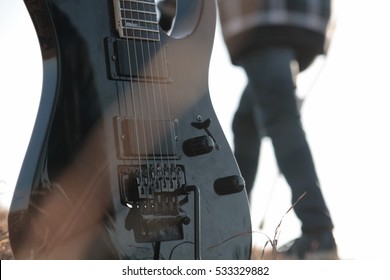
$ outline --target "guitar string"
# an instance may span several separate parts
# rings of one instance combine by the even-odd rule
[[[137,88],[138,106],[140,110],[140,116],[135,115],[135,123],[139,123],[142,129],[142,134],[141,136],[143,141],[140,141],[144,148],[140,152],[139,158],[144,157],[145,163],[145,172],[142,168],[142,163],[139,159],[139,167],[140,173],[141,185],[140,192],[145,191],[144,187],[150,183],[151,179],[150,177],[151,173],[150,166],[148,141],[146,123],[147,119],[145,116],[145,110],[143,102],[143,98],[145,95],[148,96],[147,83],[145,83],[146,92],[143,92],[141,85],[142,77],[140,72],[142,68],[144,72],[144,79],[146,79],[145,70],[145,61],[143,49],[140,43],[140,52],[141,58],[137,55],[139,55],[136,42],[137,36],[136,29],[132,29],[133,35],[133,39],[134,53],[136,61],[136,74],[135,81],[136,79]],[[132,17],[132,13],[131,2],[135,3],[135,11],[138,12],[138,24],[140,24],[139,19],[139,13],[138,9],[139,5],[139,1],[138,0],[134,1],[130,1],[130,19],[137,21],[137,19]],[[139,40],[142,41],[141,30],[138,30],[139,36]],[[146,178],[146,183],[144,180],[144,174]],[[135,21],[134,25],[138,25]],[[146,110],[148,110],[148,106],[146,106]],[[146,196],[146,193],[142,194]],[[131,69],[131,64],[129,66]],[[141,65],[139,62],[140,59]]]
[[[124,156],[123,163],[126,166],[127,159],[133,157],[133,146],[134,134],[132,130],[135,129],[136,153],[138,165],[138,173],[134,175],[139,177],[139,183],[141,187],[138,191],[142,191],[142,187],[144,183],[143,179],[146,172],[147,182],[150,182],[149,172],[148,151],[146,141],[146,132],[144,120],[145,121],[142,100],[142,94],[140,84],[141,78],[138,72],[140,68],[140,64],[138,60],[138,53],[135,39],[137,35],[135,30],[131,28],[127,28],[126,23],[121,27],[126,39],[127,57],[127,61],[129,69],[129,82],[123,81],[122,83],[125,112],[125,118],[129,118],[123,120],[127,126],[128,136],[127,134],[128,139],[123,139],[123,141],[130,141],[127,146],[129,147],[128,154]],[[122,12],[123,12],[125,22],[128,19],[126,13],[129,12],[131,16],[132,8],[132,1],[128,2],[130,10],[126,11],[125,1],[121,1],[119,4],[121,23],[123,23]],[[143,156],[146,156],[146,171],[142,171],[142,162]],[[135,202],[132,206],[132,201],[126,205],[129,207],[140,207]],[[134,53],[134,61],[133,61],[130,48],[131,44],[131,40]],[[118,111],[121,116],[121,107],[118,103]],[[130,97],[129,96],[130,102],[128,102],[127,91],[129,91]],[[135,73],[133,73],[132,65],[135,65]],[[137,10],[138,4],[136,0],[135,7]],[[136,103],[140,109],[140,113],[138,112]],[[123,11],[121,11],[121,3],[123,4]],[[137,96],[135,90],[138,89]],[[143,141],[141,141],[142,135],[143,133]],[[146,151],[145,155],[143,155],[143,151]],[[132,116],[131,118],[130,111],[132,111]],[[132,170],[130,167],[130,172],[134,172]],[[135,79],[135,84],[132,80]],[[128,83],[128,89],[126,86]]]
[[[170,93],[168,89],[168,83],[172,82],[168,68],[169,67],[168,62],[167,48],[159,40],[159,49],[161,53],[160,57],[160,65],[162,65],[162,77],[166,79],[166,81],[162,81],[162,86],[159,87],[160,99],[161,107],[166,109],[167,113],[168,125],[168,129],[166,126],[166,122],[163,122],[164,130],[164,135],[166,139],[170,139],[173,141],[165,141],[166,155],[168,167],[168,171],[171,171],[169,175],[170,181],[172,187],[181,187],[180,183],[185,183],[180,181],[180,171],[177,162],[178,150],[177,143],[175,143],[180,139],[176,139],[175,130],[175,121],[173,118],[170,102]],[[161,29],[160,27],[160,32],[165,32]],[[178,201],[174,201],[174,203],[179,203]],[[177,14],[177,11],[174,13]]]
[[[171,108],[169,100],[169,95],[167,83],[171,82],[168,69],[168,58],[165,47],[162,46],[160,41],[160,49],[162,53],[160,57],[161,61],[160,62],[163,67],[162,68],[163,74],[162,72],[162,77],[166,77],[167,81],[163,82],[163,88],[160,87],[160,94],[161,98],[160,100],[162,108],[166,107],[169,124],[167,129],[164,125],[164,132],[170,136],[170,139],[172,139],[171,144],[172,147],[170,147],[168,141],[165,142],[166,146],[168,162],[169,167],[171,165],[170,161],[169,150],[171,148],[173,157],[172,156],[173,161],[172,165],[175,171],[177,168],[177,162],[176,157],[178,154],[176,143],[177,140],[175,134],[175,121],[172,116]],[[165,101],[165,107],[163,102],[163,98]],[[165,31],[160,31],[163,32]]]
[[[157,107],[160,106],[161,113],[160,114],[162,119],[161,123],[162,129],[162,138],[160,132],[160,124],[157,125],[157,130],[159,139],[161,164],[163,180],[165,180],[165,176],[168,175],[168,182],[162,182],[169,185],[163,185],[168,189],[168,193],[173,190],[171,188],[175,187],[174,182],[176,166],[176,162],[172,167],[170,160],[171,155],[169,149],[169,138],[173,146],[173,158],[176,154],[174,140],[175,142],[174,134],[172,134],[173,130],[169,128],[173,125],[170,113],[170,106],[166,81],[163,79],[169,79],[168,72],[166,68],[167,58],[165,51],[165,47],[161,41],[162,34],[162,30],[157,24],[157,31],[160,33],[158,39],[157,44],[155,43],[151,44],[152,48],[152,53],[156,56],[153,59],[155,66],[150,69],[155,69],[155,73],[152,73],[152,78],[156,74],[158,84],[156,93],[154,86],[153,87],[153,93],[155,110],[157,114]],[[155,258],[160,255],[160,242],[156,242],[154,247],[155,253]],[[156,4],[154,0],[150,1],[154,3],[153,9],[156,14]],[[158,91],[159,105],[157,105],[156,96]],[[151,58],[150,53],[150,44],[148,44],[149,57]],[[164,152],[161,141],[164,141],[165,154]],[[168,112],[167,121],[165,116],[165,111]],[[162,71],[164,73],[160,73],[160,69],[159,65],[161,65]],[[166,160],[167,166],[164,165],[164,157]],[[165,107],[163,101],[164,97],[166,101]],[[179,203],[176,201],[171,201],[171,203]],[[166,120],[168,123],[168,131],[167,128]],[[157,61],[159,57],[161,61]],[[173,200],[176,200],[173,195]],[[168,174],[164,173],[168,172]]]
[[[160,86],[161,106],[166,108],[169,123],[168,128],[164,127],[165,136],[169,139],[173,139],[171,142],[165,141],[166,145],[168,164],[172,169],[170,181],[177,180],[174,182],[176,188],[181,188],[181,184],[185,184],[185,176],[184,171],[180,169],[177,163],[178,150],[176,142],[181,139],[176,139],[175,130],[175,125],[180,125],[179,123],[175,123],[171,109],[170,102],[170,93],[168,90],[168,84],[171,80],[170,74],[168,70],[168,60],[167,49],[161,45],[160,41],[160,49],[162,53],[160,57],[161,61],[159,62],[163,65],[162,70],[163,71],[162,76],[168,80],[164,82],[162,88]],[[170,160],[169,149],[172,148],[172,163]],[[174,21],[172,21],[171,31],[174,27]],[[179,208],[179,201],[174,201],[177,205]],[[184,179],[183,177],[181,181],[181,174],[183,174]],[[178,11],[176,9],[175,14],[177,15]],[[171,147],[168,146],[171,145]]]
[[[125,141],[130,141],[129,146],[128,144],[129,149],[128,153],[130,153],[123,158],[132,157],[132,144],[134,133],[132,133],[132,129],[135,129],[136,150],[139,174],[142,178],[141,148],[140,131],[140,125],[137,119],[138,112],[137,111],[135,92],[135,86],[132,81],[132,80],[135,75],[131,66],[135,64],[135,68],[139,70],[137,55],[133,56],[136,58],[132,61],[130,50],[130,42],[129,38],[131,35],[135,38],[135,31],[127,29],[126,25],[120,28],[123,28],[124,36],[126,38],[127,56],[129,71],[129,82],[128,82],[130,98],[131,99],[130,104],[128,104],[127,97],[127,89],[125,85],[127,82],[123,82],[125,90],[124,93],[124,97],[126,109],[126,113],[125,117],[128,118],[128,121],[126,120],[128,135],[129,139],[122,139]],[[129,112],[130,108],[133,115],[134,122],[132,119]],[[136,45],[133,39],[133,46],[135,52],[136,50]],[[123,10],[125,7],[125,1],[123,1]],[[124,16],[126,20],[126,11],[124,10]],[[123,159],[124,165],[126,164],[126,159]],[[134,123],[134,128],[132,127],[132,123]],[[122,16],[120,10],[120,17]],[[132,4],[129,2],[130,6]],[[133,176],[132,174],[129,176]]]
[[[151,45],[149,42],[147,44],[150,62],[151,73],[153,94],[154,108],[156,116],[156,127],[158,136],[158,140],[160,156],[160,167],[155,167],[161,169],[158,176],[162,176],[162,185],[156,185],[160,188],[159,191],[161,192],[163,191],[162,187],[170,189],[172,182],[172,172],[170,171],[169,154],[169,150],[167,144],[166,127],[164,111],[164,107],[162,101],[162,91],[160,83],[165,81],[159,81],[159,78],[164,78],[160,76],[159,63],[157,60],[158,57],[161,57],[161,53],[164,49],[162,45],[161,38],[162,33],[158,36],[157,44],[154,41]],[[158,259],[161,255],[160,250],[160,246],[161,244],[159,240],[153,245],[154,251],[154,259]],[[157,24],[156,4],[154,0],[152,0],[153,3],[152,8],[154,12],[154,17],[151,21],[155,20],[158,33],[161,30]],[[157,96],[157,92],[159,93],[160,105],[160,115],[158,112],[158,107],[156,98]],[[161,121],[163,134],[163,138],[160,132],[160,125],[157,120],[159,119],[159,115],[161,116]],[[164,154],[167,160],[167,168],[164,164]],[[165,141],[165,153],[162,145],[161,141]],[[169,182],[166,183],[165,176],[168,175]],[[165,64],[161,64],[163,69]],[[155,89],[155,87],[157,80],[157,85]],[[158,184],[160,182],[154,182]],[[154,78],[156,74],[156,79]],[[158,44],[158,48],[156,45]],[[168,174],[164,173],[168,172]]]
[[[146,107],[148,114],[147,118],[149,131],[149,136],[147,133],[149,139],[145,139],[146,142],[151,145],[151,155],[153,164],[148,172],[156,172],[157,165],[156,152],[156,144],[155,146],[156,139],[153,125],[154,119],[157,119],[156,107],[154,113],[156,116],[152,117],[151,109],[156,106],[151,106],[150,93],[153,97],[155,93],[154,85],[153,68],[151,62],[152,57],[150,51],[150,45],[149,41],[152,39],[148,38],[150,34],[147,26],[146,26],[143,35],[141,21],[146,25],[147,23],[145,2],[147,6],[151,4],[146,1],[140,1],[140,4],[137,8],[137,19],[139,23],[141,30],[140,34],[141,46],[141,51],[143,62],[144,80],[146,92],[141,94],[146,96]],[[148,179],[148,195],[152,193],[151,185],[152,181]],[[148,77],[147,69],[149,66],[150,77]],[[147,50],[144,51],[143,45],[146,45]],[[149,157],[149,150],[146,156]],[[157,135],[159,141],[159,132]],[[154,174],[151,174],[151,177],[154,177]],[[156,178],[150,178],[153,180]],[[150,82],[147,80],[150,79]],[[142,9],[138,8],[142,7]],[[151,90],[149,89],[151,86]]]
[[[131,98],[131,105],[128,105],[126,91],[124,95],[126,110],[126,115],[128,116],[128,106],[132,106],[136,135],[138,158],[138,164],[140,172],[142,173],[142,161],[144,155],[146,163],[146,170],[147,182],[150,183],[150,174],[149,151],[147,143],[151,143],[152,155],[155,168],[156,166],[156,157],[154,141],[154,133],[152,123],[154,119],[151,117],[150,106],[151,102],[149,98],[150,93],[147,81],[148,79],[145,68],[146,63],[144,50],[141,43],[140,55],[135,41],[137,37],[136,30],[131,28],[127,29],[125,25],[128,62],[130,73],[129,83]],[[164,136],[167,140],[166,132],[170,133],[175,168],[176,162],[177,148],[175,144],[174,122],[171,117],[171,111],[167,86],[167,82],[161,81],[163,85],[158,84],[157,89],[160,99],[160,104],[157,105],[155,84],[156,80],[154,76],[152,64],[152,57],[151,53],[157,53],[156,44],[150,44],[147,37],[146,42],[150,68],[151,70],[151,79],[154,110],[156,121],[158,116],[158,111],[157,106],[160,106],[162,116],[167,111],[169,125],[167,130],[164,116],[162,122]],[[171,182],[173,173],[168,171],[171,165],[170,160],[169,143],[165,140],[165,155],[162,147],[159,123],[156,122],[156,126],[160,148],[161,158],[161,167],[164,168],[163,159],[166,156],[168,164],[167,172]],[[169,77],[169,72],[166,65],[167,57],[165,49],[162,45],[161,39],[159,42],[159,51],[162,52],[159,56],[163,71],[162,78]],[[130,0],[129,2],[135,2],[137,20],[141,21],[139,6],[140,3],[145,10],[145,2],[141,1],[134,1]],[[130,41],[133,41],[134,59],[134,63],[131,58]],[[147,141],[147,131],[146,122],[149,122],[150,138],[150,142]],[[142,101],[144,96],[146,96],[147,109],[145,114]],[[140,82],[145,80],[145,86],[146,92],[142,93]],[[156,77],[161,77],[157,61],[155,61],[156,66]],[[142,77],[138,71],[140,68],[140,61],[142,62],[144,77]],[[142,32],[139,30],[141,42],[144,43],[142,39]],[[135,73],[133,73],[132,63],[135,64]],[[137,98],[135,95],[135,88],[138,87]],[[139,106],[140,112],[137,109],[137,102]],[[144,150],[140,145],[145,145]],[[131,134],[131,127],[128,128]],[[146,0],[147,4],[152,4]],[[135,78],[135,83],[131,80]],[[129,127],[132,122],[128,122]],[[148,114],[148,118],[144,117]],[[145,155],[141,153],[145,151]],[[140,174],[142,180],[142,174]]]
[[[160,73],[160,68],[156,67],[158,77],[161,77],[161,83],[158,88],[159,92],[159,96],[160,104],[164,117],[164,108],[167,112],[167,119],[168,123],[167,125],[165,119],[162,121],[164,141],[166,153],[165,155],[167,162],[167,167],[161,166],[169,172],[168,176],[169,180],[168,191],[171,191],[171,188],[177,187],[178,181],[176,177],[179,174],[175,174],[177,168],[175,158],[177,154],[175,143],[176,139],[174,133],[174,125],[171,114],[168,89],[167,88],[167,82],[169,82],[168,69],[167,71],[168,64],[167,66],[168,61],[167,56],[165,51],[165,47],[161,41],[161,37],[164,33],[160,35],[160,40],[158,41],[159,45],[158,46],[159,54],[161,54],[156,57],[161,59],[155,63],[158,67],[159,63],[162,67],[162,73]],[[174,159],[174,164],[171,164],[171,154],[169,148],[169,143],[172,143],[172,155]],[[173,195],[171,203],[178,204],[177,198]],[[160,33],[165,32],[159,27],[158,27]],[[176,180],[176,185],[174,185],[174,180]],[[163,98],[165,101],[165,107],[164,105]],[[166,82],[164,79],[168,79]],[[164,174],[166,172],[163,170]],[[157,53],[157,50],[154,51]],[[168,124],[168,128],[166,127]]]
[[[159,57],[159,53],[162,49],[161,40],[161,36],[160,31],[158,26],[157,17],[156,4],[154,0],[152,0],[153,4],[152,5],[154,13],[155,18],[151,19],[154,20],[156,25],[157,31],[159,36],[157,41],[152,44],[148,44],[149,57],[152,58],[151,52],[154,56],[150,63],[151,70],[156,70],[152,74],[153,95],[155,114],[156,112],[156,118],[158,121],[158,115],[161,115],[162,133],[160,131],[160,126],[158,122],[156,122],[157,126],[156,126],[158,137],[159,148],[160,154],[160,168],[162,168],[162,172],[164,172],[164,150],[161,142],[165,140],[164,135],[166,130],[165,126],[164,113],[164,109],[162,105],[160,108],[161,112],[162,113],[158,114],[158,108],[156,97],[159,91],[159,96],[161,101],[161,87],[159,79],[160,77],[158,63],[155,57]],[[168,149],[165,149],[165,154],[169,153]],[[156,82],[157,86],[157,91],[154,86]],[[157,49],[156,44],[160,44]],[[156,75],[157,79],[154,79],[154,75]],[[154,68],[152,62],[153,60]]]
[[[152,44],[153,52],[157,56],[154,60],[158,85],[157,90],[159,97],[159,105],[157,103],[156,97],[157,93],[155,92],[154,98],[156,110],[157,112],[157,105],[160,106],[162,119],[161,125],[162,127],[162,138],[160,132],[160,126],[157,126],[159,136],[159,140],[161,155],[161,165],[163,173],[165,168],[164,165],[163,158],[166,158],[167,164],[167,172],[169,172],[169,179],[172,185],[173,177],[171,168],[174,170],[175,166],[171,166],[170,153],[168,143],[171,138],[173,144],[175,139],[169,124],[173,124],[170,114],[170,103],[167,101],[164,107],[163,98],[168,99],[168,93],[166,83],[163,78],[167,77],[168,71],[164,72],[167,60],[165,51],[165,47],[161,41],[161,33],[158,42],[158,47],[156,44]],[[157,24],[158,31],[159,33],[163,32]],[[156,13],[156,4],[153,0],[154,4],[154,10]],[[163,73],[160,73],[160,69],[159,64],[163,70]],[[165,115],[165,111],[169,112],[168,113],[167,118]],[[164,148],[161,144],[162,140],[164,141]],[[167,120],[168,122],[168,129],[167,126]],[[160,61],[157,60],[160,58]]]
[[[148,16],[147,18],[146,11],[145,2],[141,2],[144,13],[143,15],[143,19],[145,22],[145,43],[147,47],[147,57],[149,69],[150,77],[150,83],[148,83],[148,79],[146,69],[147,68],[145,58],[143,53],[142,53],[144,61],[143,65],[145,82],[146,92],[146,96],[147,106],[149,114],[149,119],[150,139],[152,147],[153,157],[153,167],[151,167],[152,172],[155,172],[155,176],[152,180],[159,180],[159,168],[156,161],[155,143],[154,129],[158,130],[157,131],[157,142],[159,146],[159,152],[162,153],[161,140],[160,134],[160,130],[159,126],[157,122],[158,118],[158,113],[156,105],[156,98],[154,73],[153,69],[152,61],[154,58],[151,53],[150,40],[154,39],[147,36],[153,36],[153,31],[148,30],[149,26],[147,26]],[[147,197],[149,197],[149,193],[153,199],[156,189],[151,189],[158,187],[159,182],[154,181],[153,183],[149,180],[148,190]],[[160,255],[160,243],[159,241],[152,244],[154,252],[154,259],[159,259]],[[150,110],[151,110],[151,103],[149,99],[149,87],[151,84],[151,93],[153,97],[154,111],[155,116],[152,118]],[[154,11],[156,13],[156,9],[155,4],[153,0],[146,4],[147,5],[153,5],[151,7]],[[161,161],[160,165],[163,167],[163,163],[162,154],[161,155]],[[140,14],[138,11],[138,20],[141,20]],[[152,16],[151,22],[154,18],[152,13],[151,18]],[[153,121],[155,124],[155,129],[153,126]],[[141,42],[142,40],[142,31],[141,33]],[[143,43],[141,49],[143,51]],[[156,51],[153,55],[157,55]],[[146,10],[149,12],[151,9]],[[152,24],[152,28],[153,29],[153,22]],[[150,206],[153,207],[153,204]],[[156,17],[155,13],[154,16]]]
[[[155,66],[157,81],[154,75],[152,61],[152,54],[157,54],[156,45],[150,43],[149,38],[143,39],[141,29],[140,31],[140,40],[147,45],[147,55],[148,61],[145,58],[145,53],[141,43],[141,55],[144,77],[137,71],[140,69],[138,51],[135,41],[136,35],[134,30],[130,29],[133,34],[133,43],[136,69],[136,75],[135,79],[138,86],[138,101],[140,109],[140,118],[137,114],[134,92],[134,84],[132,81],[133,73],[132,75],[129,36],[126,36],[127,43],[128,61],[130,72],[130,77],[129,81],[132,101],[133,111],[137,135],[138,159],[140,171],[142,172],[141,166],[142,150],[140,149],[138,125],[142,126],[145,147],[144,151],[146,152],[145,156],[148,180],[150,184],[149,154],[149,150],[147,138],[147,126],[146,122],[149,122],[149,127],[152,146],[151,146],[154,165],[156,168],[156,151],[155,153],[153,122],[158,120],[159,113],[157,108],[156,91],[160,96],[161,114],[163,117],[162,121],[163,131],[168,131],[171,135],[174,166],[176,167],[177,146],[175,144],[175,135],[174,126],[169,125],[168,130],[165,128],[164,109],[167,110],[168,120],[173,125],[174,121],[172,118],[167,83],[158,79],[170,78],[166,64],[167,58],[167,54],[160,39],[158,42],[161,55],[157,56],[161,59],[162,71],[164,72],[161,77],[157,61]],[[164,154],[161,142],[160,128],[158,122],[156,122],[157,139],[160,146],[160,156],[161,166],[164,167],[163,162],[165,157],[170,167],[170,161],[169,142],[165,141],[166,154]],[[146,96],[147,109],[145,114],[142,101],[144,96]],[[149,0],[139,1],[134,1],[140,3],[145,10],[145,3],[150,4]],[[146,67],[146,61],[150,67],[150,77],[147,76]],[[140,84],[143,80],[145,84],[145,93],[142,92]],[[154,108],[155,118],[152,118],[150,108]],[[137,9],[138,21],[141,21],[140,10]],[[150,78],[151,84],[151,91],[149,91],[148,78]],[[152,93],[153,102],[148,98]],[[125,101],[127,104],[127,98],[125,92]],[[128,116],[127,105],[126,104],[126,113]],[[157,89],[154,84],[158,84]],[[126,33],[130,32],[126,29]],[[220,246],[220,243],[215,246]],[[173,176],[172,173],[168,175]],[[228,240],[236,237],[234,236]],[[163,85],[160,85],[160,81]],[[163,104],[164,100],[166,104]],[[146,114],[148,118],[145,118]],[[177,246],[183,243],[179,243]]]
[[[169,161],[169,150],[167,144],[167,138],[165,133],[166,131],[164,113],[165,112],[162,100],[162,91],[159,79],[160,75],[158,60],[154,57],[161,57],[162,54],[157,52],[163,50],[161,39],[161,33],[160,36],[156,42],[150,42],[151,38],[146,37],[147,56],[151,83],[150,84],[151,88],[152,100],[148,99],[150,94],[147,74],[144,73],[147,90],[146,95],[147,107],[149,111],[150,133],[154,164],[153,170],[157,173],[157,177],[153,178],[160,180],[159,176],[162,176],[162,183],[159,187],[159,182],[152,182],[160,188],[159,192],[163,191],[162,187],[170,189],[173,180],[171,168]],[[147,11],[150,12],[153,8],[155,18],[152,18],[152,21],[157,20],[156,13],[156,3],[152,0],[147,2],[149,3],[142,2],[143,11]],[[160,167],[158,167],[156,162],[155,139],[155,131],[157,134],[157,140],[160,162]],[[154,258],[160,255],[160,244],[158,241],[153,247],[155,251]],[[159,119],[161,119],[163,134],[165,137],[165,152],[162,146],[163,137],[161,137]],[[159,93],[160,103],[160,113],[159,115],[157,100],[157,92]],[[144,69],[145,71],[146,67],[145,54],[143,52]],[[151,117],[151,112],[152,108],[151,104],[153,104],[154,114],[154,118]],[[146,35],[153,35],[152,31],[145,30]],[[164,155],[167,159],[168,165],[164,166]],[[144,20],[149,20],[144,13]],[[153,5],[148,7],[152,9],[146,9],[146,5]],[[161,32],[157,25],[157,31]],[[152,188],[154,186],[149,185],[148,188]],[[140,14],[138,14],[138,19],[140,20]],[[157,191],[154,188],[152,192]],[[153,128],[153,121],[155,125]],[[158,49],[156,46],[158,43]],[[152,195],[153,198],[154,193]]]
[[[149,124],[152,148],[152,154],[155,168],[158,168],[156,162],[157,162],[156,158],[157,156],[155,150],[156,146],[154,142],[156,138],[159,146],[160,160],[160,168],[162,168],[162,177],[168,171],[168,175],[169,181],[172,181],[172,174],[169,169],[170,167],[169,150],[168,145],[166,140],[165,142],[165,153],[161,143],[164,137],[161,137],[161,128],[158,122],[158,107],[156,98],[157,94],[157,90],[159,92],[160,102],[160,108],[162,117],[161,124],[163,132],[164,134],[167,131],[164,116],[164,108],[162,100],[162,92],[160,82],[158,77],[160,77],[159,69],[157,60],[152,55],[157,54],[156,43],[151,44],[149,38],[147,38],[146,42],[148,57],[149,66],[151,71],[150,77],[152,90],[154,112],[155,114],[155,118],[151,117],[150,109],[153,107],[149,105],[152,103],[149,98],[150,91],[147,90],[147,106],[149,114],[149,119],[148,117]],[[146,9],[145,5],[152,5],[152,9],[156,14],[156,5],[154,0],[141,1],[142,8],[141,10],[150,12],[150,9]],[[167,163],[168,168],[164,171],[164,156],[166,157],[168,164]],[[161,40],[157,40],[159,45],[159,50],[162,51],[164,49],[162,45]],[[145,53],[142,54],[144,63],[145,65]],[[166,60],[166,57],[164,57],[161,65],[163,65]],[[157,138],[155,137],[154,128],[155,128],[157,132]],[[146,34],[153,31],[145,30]],[[138,20],[142,20],[139,14],[138,15]],[[165,96],[167,96],[167,92],[165,89]],[[168,121],[171,121],[169,115],[168,117]],[[156,126],[153,126],[153,122],[155,122]],[[146,72],[144,73],[145,78],[146,80]],[[169,139],[168,138],[165,134],[165,139]],[[148,20],[145,17],[144,20]],[[156,72],[153,72],[154,68]],[[167,106],[169,112],[169,106]],[[156,83],[158,86],[155,87]],[[169,105],[169,102],[166,103]]]
[[[151,57],[147,57],[144,50],[144,44],[148,45],[149,43],[148,38],[143,38],[143,29],[142,20],[144,20],[141,16],[142,11],[145,11],[145,3],[142,1],[136,1],[137,6],[135,10],[134,16],[134,20],[138,23],[139,30],[140,52],[141,56],[143,77],[142,78],[142,74],[138,76],[138,81],[139,89],[138,93],[139,97],[145,97],[146,101],[146,115],[144,115],[144,110],[142,102],[144,98],[140,98],[140,104],[142,112],[142,117],[141,122],[143,127],[144,137],[145,150],[146,154],[145,153],[147,176],[146,192],[145,194],[148,199],[151,192],[151,185],[153,178],[153,169],[156,165],[155,146],[155,139],[153,131],[152,119],[150,102],[149,97],[150,93],[148,80],[147,67]],[[141,89],[141,82],[143,82],[144,87],[145,91],[143,92]],[[138,56],[137,50],[135,50],[136,56]],[[132,10],[130,15],[133,16]],[[146,35],[148,31],[144,31]],[[151,160],[149,157],[151,154]],[[136,69],[140,70],[139,68]]]
[[[172,173],[176,171],[176,174],[171,174],[170,180],[173,180],[172,176],[174,176],[176,180],[176,186],[180,188],[181,184],[185,184],[185,177],[184,170],[181,170],[184,177],[182,183],[180,180],[180,172],[177,160],[178,155],[179,155],[177,143],[175,143],[181,139],[176,139],[175,130],[175,125],[180,125],[179,123],[175,124],[170,104],[170,93],[168,89],[168,83],[172,82],[168,67],[169,67],[168,63],[169,53],[167,55],[167,48],[163,47],[160,40],[160,44],[159,48],[162,53],[160,57],[161,61],[159,62],[163,65],[162,70],[162,77],[166,77],[167,81],[163,82],[163,86],[159,88],[161,97],[160,101],[161,103],[161,107],[166,108],[169,123],[168,128],[164,127],[164,131],[167,138],[170,136],[172,140],[169,144],[166,140],[167,157],[168,165],[171,166],[172,164]],[[169,259],[171,258],[171,255],[175,248],[182,243],[180,242],[171,249],[171,253]],[[170,158],[169,151],[170,147],[172,150],[172,163],[170,162]],[[172,21],[171,32],[174,27],[174,21]],[[176,8],[175,14],[177,17],[178,11]],[[179,204],[179,201],[175,201],[175,203]],[[165,32],[161,29],[160,27],[161,32]],[[176,136],[180,138],[180,135]],[[190,241],[186,241],[190,243]],[[178,7],[178,5],[175,6]],[[169,34],[166,35],[169,36]],[[171,147],[168,146],[171,145]]]
[[[136,66],[136,76],[131,73],[130,82],[133,87],[131,80],[134,75],[138,86],[138,101],[140,112],[140,116],[137,116],[137,110],[135,105],[133,105],[134,117],[134,122],[138,128],[137,139],[139,145],[138,154],[139,166],[141,181],[144,175],[147,177],[146,187],[150,188],[151,176],[153,170],[153,166],[157,166],[156,164],[155,139],[153,129],[153,120],[150,109],[151,109],[149,97],[150,93],[149,89],[149,85],[147,81],[148,78],[146,70],[146,64],[145,53],[142,45],[146,42],[149,50],[149,58],[151,57],[149,43],[147,39],[143,41],[142,34],[142,28],[138,28],[139,36],[135,33],[138,30],[130,28],[130,30],[132,37]],[[141,4],[145,11],[145,2],[141,1],[130,1],[130,19],[134,15],[133,19],[140,27],[140,22],[142,19],[140,15],[140,10]],[[129,60],[129,68],[132,71],[131,67],[129,41],[129,36],[127,36],[127,49]],[[136,43],[137,36],[141,42],[140,53],[139,52]],[[145,165],[145,172],[143,172],[141,159],[145,157],[146,164]],[[142,92],[141,81],[144,81],[145,92]],[[146,97],[146,110],[144,110],[143,98]],[[134,4],[135,12],[134,11],[131,7],[132,2]],[[138,70],[141,70],[142,65],[143,77]],[[132,95],[134,101],[134,90],[132,90],[133,94]],[[148,159],[151,153],[152,160]],[[143,141],[140,141],[139,137],[141,137]],[[141,149],[140,145],[144,145]],[[150,162],[154,162],[152,166]],[[142,135],[139,135],[141,130]],[[146,190],[149,193],[150,189]],[[131,102],[135,104],[136,102]],[[146,182],[141,182],[141,184]]]

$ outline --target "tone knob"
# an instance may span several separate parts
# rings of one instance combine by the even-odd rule
[[[214,149],[215,144],[213,140],[210,136],[204,135],[205,136],[194,137],[196,138],[191,138],[183,142],[183,151],[187,156],[192,157],[209,153]]]
[[[219,195],[227,195],[240,192],[244,189],[245,185],[245,181],[244,181],[243,177],[235,175],[232,176],[224,177],[217,179],[214,183],[214,188],[215,192]]]

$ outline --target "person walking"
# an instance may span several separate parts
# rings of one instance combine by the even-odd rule
[[[234,136],[234,153],[246,183],[248,195],[251,193],[257,172],[262,138],[267,135],[271,140],[279,169],[286,179],[291,189],[293,204],[304,194],[305,194],[293,208],[301,223],[302,235],[280,249],[279,257],[289,259],[338,259],[337,247],[333,232],[334,225],[322,193],[311,151],[302,124],[296,96],[296,76],[309,67],[318,55],[325,54],[328,41],[327,30],[331,15],[331,0],[218,0],[219,13],[222,32],[232,63],[243,68],[246,73],[248,81],[233,119],[232,128]]]

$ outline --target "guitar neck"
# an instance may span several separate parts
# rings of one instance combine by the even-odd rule
[[[153,41],[160,41],[159,27],[157,18],[156,5],[154,0],[113,0],[115,15],[116,28],[121,38],[134,39],[139,39]]]

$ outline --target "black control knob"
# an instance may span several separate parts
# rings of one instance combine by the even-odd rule
[[[191,157],[205,154],[209,153],[213,150],[215,145],[214,141],[210,136],[204,135],[205,136],[194,137],[196,138],[191,138],[183,142],[183,151],[187,156]]]
[[[219,195],[227,195],[240,192],[244,189],[245,185],[245,181],[244,181],[243,177],[235,175],[231,176],[230,176],[217,179],[214,183],[214,188],[215,192]]]

